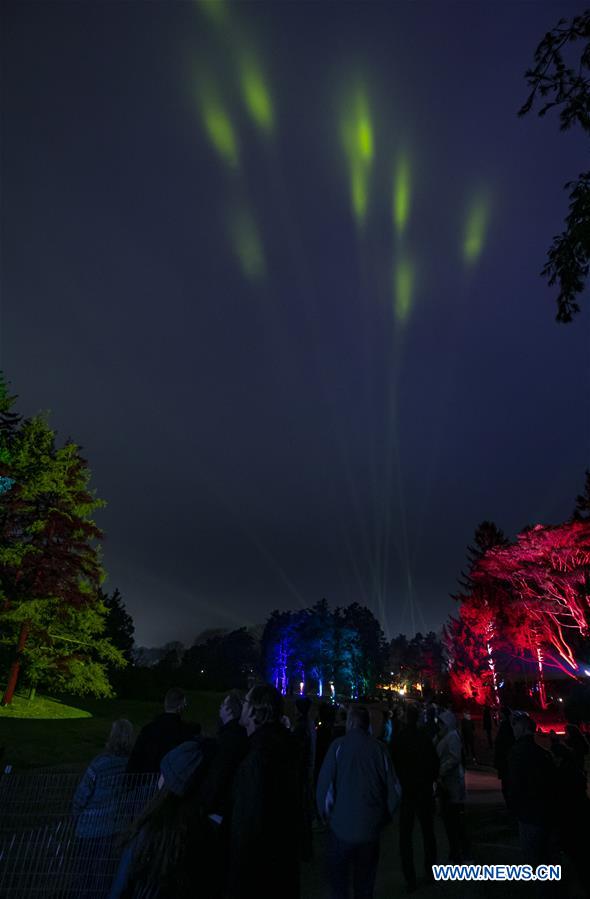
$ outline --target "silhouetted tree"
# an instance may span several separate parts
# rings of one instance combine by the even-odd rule
[[[525,72],[530,91],[529,96],[519,111],[520,116],[526,115],[540,98],[539,116],[543,116],[552,109],[558,108],[561,129],[566,130],[577,124],[590,135],[590,9],[570,20],[560,19],[556,27],[547,33],[536,49],[533,67]],[[557,284],[559,289],[557,300],[557,321],[570,322],[579,309],[577,298],[585,288],[590,262],[590,170],[581,173],[576,180],[567,183],[570,203],[564,231],[553,239],[542,274],[551,285]],[[579,46],[576,62],[567,58],[566,54],[572,56]]]
[[[135,629],[132,617],[127,611],[118,587],[110,596],[99,590],[99,596],[106,610],[104,634],[111,643],[121,651],[128,663],[133,662],[134,635]]]
[[[585,483],[583,492],[576,497],[576,503],[573,515],[573,518],[577,520],[586,520],[590,519],[590,470],[586,470],[585,475]]]

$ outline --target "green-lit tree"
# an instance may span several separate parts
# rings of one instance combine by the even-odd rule
[[[0,626],[4,643],[13,642],[14,650],[2,703],[11,703],[23,667],[30,685],[42,684],[52,689],[106,696],[112,693],[107,676],[107,665],[125,664],[124,656],[103,635],[106,610],[97,593],[104,574],[100,562],[98,543],[102,536],[92,517],[94,512],[104,504],[89,490],[90,471],[77,446],[70,442],[58,449],[55,444],[55,435],[43,417],[37,416],[8,429],[9,439],[3,438],[3,470],[3,477],[9,479],[10,487],[0,494]],[[1,398],[3,416],[11,415],[14,398],[9,398],[4,383]]]

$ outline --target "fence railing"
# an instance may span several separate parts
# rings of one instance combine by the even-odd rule
[[[93,795],[81,809],[79,802],[74,810],[74,797],[81,778],[79,774],[58,774],[28,775],[11,773],[0,777],[0,899],[76,899],[106,899],[121,856],[123,837],[133,821],[143,810],[157,789],[158,775],[123,775],[98,777]]]

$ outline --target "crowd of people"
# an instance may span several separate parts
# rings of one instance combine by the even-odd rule
[[[228,693],[219,708],[219,728],[215,737],[202,735],[200,726],[185,721],[186,695],[178,688],[167,691],[164,712],[143,728],[135,740],[129,721],[115,721],[105,750],[91,763],[76,792],[74,807],[80,837],[86,824],[110,801],[102,786],[111,774],[159,774],[158,792],[126,833],[120,835],[124,852],[109,894],[110,899],[165,899],[198,895],[204,899],[299,899],[301,863],[313,858],[313,830],[327,830],[326,872],[332,899],[370,899],[374,892],[383,829],[399,810],[399,847],[402,871],[410,893],[419,886],[412,839],[417,820],[422,834],[424,882],[432,881],[432,865],[439,859],[434,824],[437,798],[448,843],[448,861],[459,863],[470,859],[471,849],[465,819],[465,766],[474,755],[474,724],[468,712],[459,723],[453,711],[430,704],[400,703],[379,713],[355,702],[343,709],[324,702],[315,710],[309,698],[297,698],[292,722],[284,715],[283,696],[271,685],[252,686],[245,697],[237,689]],[[518,821],[523,861],[550,864],[561,848],[570,858],[590,895],[584,855],[590,842],[590,804],[586,792],[585,765],[589,745],[578,729],[571,724],[563,741],[553,734],[549,751],[542,748],[534,738],[535,723],[529,715],[504,709],[494,741],[491,709],[481,719],[507,805]]]

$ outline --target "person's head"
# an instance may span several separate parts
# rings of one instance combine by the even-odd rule
[[[411,729],[417,727],[420,712],[418,706],[411,704],[406,708],[406,723],[407,727]]]
[[[204,760],[203,739],[199,737],[182,743],[167,753],[161,761],[160,770],[160,786],[179,797],[185,795],[191,784],[197,770]]]
[[[465,711],[463,714],[463,719],[468,721],[471,720],[471,715],[469,711]]]
[[[370,717],[368,709],[365,706],[351,705],[348,711],[346,725],[347,731],[358,730],[368,733],[370,728]]]
[[[234,689],[225,697],[220,707],[220,717],[222,724],[226,724],[233,720],[240,720],[244,699],[241,691]]]
[[[112,725],[109,737],[105,747],[107,753],[118,756],[125,757],[130,756],[134,741],[134,732],[133,725],[126,719],[117,719]]]
[[[519,711],[513,712],[511,721],[514,735],[517,740],[523,737],[534,734],[536,730],[536,725],[533,719],[525,712]]]
[[[178,687],[173,687],[167,691],[164,701],[164,706],[165,712],[169,713],[182,714],[187,705],[186,697],[184,691]]]
[[[283,712],[283,700],[281,695],[273,686],[266,684],[253,686],[247,694],[244,701],[241,714],[240,723],[250,734],[264,725],[280,722]]]

